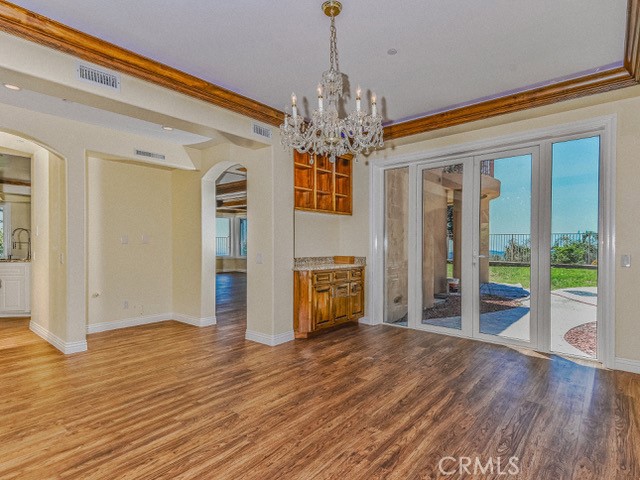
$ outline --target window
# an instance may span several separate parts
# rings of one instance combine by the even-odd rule
[[[243,257],[247,256],[247,218],[240,218],[239,229],[240,233],[239,238],[239,256]]]
[[[8,258],[11,253],[11,225],[10,204],[0,203],[0,258]]]
[[[218,217],[216,220],[216,256],[231,256],[231,236],[230,219],[225,217]]]
[[[241,257],[247,257],[247,219],[244,217],[233,216],[231,217],[216,217],[216,256]]]

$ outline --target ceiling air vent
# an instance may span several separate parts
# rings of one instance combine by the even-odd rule
[[[139,156],[161,160],[165,160],[167,157],[163,154],[155,153],[136,149],[135,152],[136,155]]]
[[[120,91],[120,77],[118,74],[97,68],[83,63],[78,63],[77,74],[79,79],[85,82],[111,89],[113,90]]]
[[[252,130],[254,134],[265,138],[271,139],[272,137],[272,130],[269,128],[253,122],[252,126]]]

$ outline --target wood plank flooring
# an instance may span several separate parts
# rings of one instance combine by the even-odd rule
[[[246,302],[247,288],[246,273],[238,272],[225,272],[216,274],[216,315],[218,325],[240,324],[246,325]]]
[[[273,348],[244,340],[245,325],[222,318],[218,326],[200,328],[169,322],[89,335],[89,352],[66,357],[28,331],[26,320],[12,321],[10,328],[0,319],[0,479],[380,479],[477,478],[633,480],[640,478],[640,375],[599,370],[559,358],[483,343],[384,326],[353,326],[309,340],[299,340]],[[479,457],[485,465],[490,458],[519,456],[520,476],[489,474],[444,476],[438,473],[438,461],[444,456]]]

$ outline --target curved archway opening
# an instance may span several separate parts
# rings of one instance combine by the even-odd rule
[[[1,329],[17,336],[16,341],[38,341],[30,334],[29,329],[58,347],[56,339],[65,338],[67,327],[67,273],[65,269],[67,242],[66,159],[51,148],[24,134],[6,129],[0,129],[0,275],[5,279],[2,298],[0,302],[0,323],[6,328],[11,321],[14,328]]]
[[[246,325],[247,297],[247,241],[248,237],[247,200],[247,169],[242,164],[231,162],[221,162],[206,173],[202,180],[202,253],[203,259],[202,272],[203,276],[202,283],[203,312],[213,310],[216,322],[221,325]]]

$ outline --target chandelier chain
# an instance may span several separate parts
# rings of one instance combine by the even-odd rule
[[[339,71],[339,63],[337,45],[337,30],[335,26],[335,16],[333,15],[331,16],[330,37],[330,67],[336,71]]]

